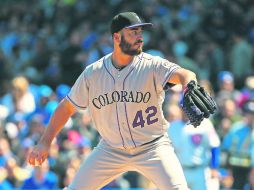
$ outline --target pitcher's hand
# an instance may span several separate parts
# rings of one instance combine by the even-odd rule
[[[39,144],[35,146],[31,153],[29,153],[27,160],[30,165],[37,166],[41,166],[44,161],[45,161],[48,156],[49,152],[49,148],[51,147],[41,144]]]

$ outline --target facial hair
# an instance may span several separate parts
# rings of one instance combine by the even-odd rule
[[[138,47],[140,48],[135,49],[131,49],[132,45],[136,45],[135,44],[136,43],[142,42],[142,40],[140,40],[136,42],[133,44],[129,43],[125,40],[124,36],[122,34],[121,39],[121,41],[119,45],[122,52],[128,55],[134,56],[135,55],[139,55],[142,51],[142,46]]]

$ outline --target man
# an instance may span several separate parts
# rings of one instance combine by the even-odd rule
[[[46,159],[51,142],[60,131],[69,118],[75,113],[77,109],[84,109],[89,107],[96,128],[99,132],[102,138],[100,142],[87,159],[81,166],[74,179],[67,189],[74,190],[90,190],[99,189],[123,173],[130,171],[137,171],[142,174],[155,183],[160,190],[179,189],[184,190],[188,189],[181,166],[175,154],[172,146],[167,135],[168,124],[163,115],[162,106],[165,94],[163,88],[167,82],[174,84],[180,84],[185,87],[191,80],[196,81],[196,74],[164,59],[147,54],[142,51],[143,44],[142,29],[152,25],[151,23],[142,23],[139,17],[134,12],[125,12],[117,15],[112,20],[111,27],[114,49],[112,53],[105,56],[101,59],[90,65],[86,68],[77,80],[67,97],[62,100],[56,110],[53,114],[46,130],[38,144],[31,153],[28,158],[28,162],[33,165],[40,164]]]
[[[186,124],[186,118],[184,118],[181,108],[176,104],[170,104],[168,107],[168,111],[170,126],[168,130],[168,134],[170,139],[172,140],[172,144],[174,145],[175,151],[183,168],[184,173],[189,187],[192,190],[215,190],[219,189],[219,175],[218,171],[219,163],[219,150],[220,142],[219,137],[216,132],[212,123],[209,119],[204,119],[198,128],[194,128],[192,125]]]
[[[231,171],[234,180],[232,188],[235,189],[242,189],[247,182],[249,173],[253,173],[254,163],[254,138],[253,134],[254,120],[254,100],[248,100],[242,105],[243,117],[242,121],[237,122],[231,127],[229,131],[225,136],[222,143],[222,155],[223,157],[227,156],[226,163],[227,168]],[[250,183],[254,183],[251,180]]]
[[[40,167],[35,167],[33,171],[31,176],[29,178],[25,179],[20,188],[20,189],[24,190],[33,189],[57,189],[58,187],[58,178],[56,174],[52,171],[50,171],[48,160],[46,160],[44,165]]]

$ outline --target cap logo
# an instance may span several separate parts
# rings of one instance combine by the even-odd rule
[[[136,15],[135,16],[139,22],[141,22],[140,18]]]

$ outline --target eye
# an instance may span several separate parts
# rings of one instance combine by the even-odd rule
[[[143,31],[134,30],[133,29],[132,34],[137,35],[141,34],[142,32]]]

